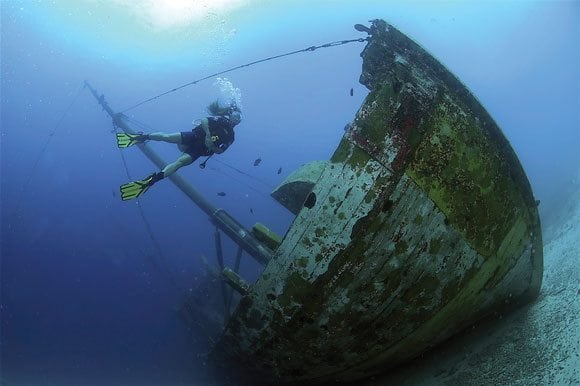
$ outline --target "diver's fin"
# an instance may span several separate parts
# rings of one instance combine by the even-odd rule
[[[157,172],[159,173],[154,173],[142,180],[131,182],[120,186],[121,198],[124,201],[130,200],[136,198],[137,198],[147,191],[152,185],[163,178],[164,176],[163,172]]]
[[[132,182],[122,185],[121,185],[120,189],[121,195],[121,199],[124,201],[132,199],[137,198],[148,190],[151,185],[149,183],[148,178],[143,180]]]
[[[117,141],[117,146],[120,148],[126,148],[133,145],[138,143],[142,143],[149,139],[147,134],[141,134],[143,133],[136,134],[120,133],[116,133]]]

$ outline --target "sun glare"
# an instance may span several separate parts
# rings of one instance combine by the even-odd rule
[[[153,0],[109,0],[114,5],[120,7],[125,8],[142,22],[157,30],[166,30],[183,28],[204,20],[205,18],[225,14],[234,10],[248,3],[250,0],[167,0],[163,1]]]

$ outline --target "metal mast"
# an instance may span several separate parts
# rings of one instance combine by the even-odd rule
[[[207,200],[190,184],[182,177],[176,173],[168,177],[178,188],[209,216],[212,223],[226,234],[238,245],[261,264],[265,265],[272,257],[270,250],[268,249],[237,221],[223,209],[216,207]],[[126,116],[121,113],[115,113],[107,103],[103,94],[99,95],[97,91],[85,80],[85,85],[103,108],[113,119],[113,123],[124,131],[129,134],[136,134],[127,121]],[[155,165],[161,169],[167,164],[151,147],[146,144],[138,144],[137,146]]]

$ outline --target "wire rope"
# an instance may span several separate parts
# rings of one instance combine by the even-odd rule
[[[74,97],[68,106],[60,117],[55,125],[50,132],[36,158],[33,164],[21,189],[21,193],[18,195],[18,199],[14,210],[15,215],[17,216],[20,210],[21,205],[30,184],[38,166],[51,141],[54,136],[71,109],[78,99],[84,87],[84,83],[82,83]]]
[[[357,39],[343,40],[331,42],[316,46],[312,46],[282,54],[272,56],[257,60],[244,64],[240,65],[208,75],[199,79],[195,80],[189,82],[166,91],[147,99],[137,103],[121,111],[123,113],[166,95],[208,79],[234,71],[245,67],[249,67],[257,64],[276,59],[305,52],[311,52],[321,48],[326,48],[357,42],[364,42],[368,40],[368,38],[359,38]]]

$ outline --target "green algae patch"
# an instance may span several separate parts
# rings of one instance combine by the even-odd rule
[[[306,268],[309,260],[308,257],[307,257],[304,256],[298,259],[297,259],[296,263],[299,267],[304,268]]]
[[[380,144],[384,141],[387,130],[390,125],[392,112],[390,106],[391,106],[395,96],[394,90],[390,84],[386,83],[381,87],[373,91],[367,96],[367,100],[373,101],[373,107],[365,118],[357,120],[356,123],[360,130],[360,134],[362,135],[374,144]]]
[[[430,295],[439,288],[440,282],[438,278],[433,276],[425,275],[405,292],[401,298],[406,304],[412,304],[416,310],[421,308],[433,306],[433,299]],[[416,315],[419,317],[413,322],[420,323],[426,319],[424,315]]]
[[[313,247],[314,245],[311,240],[307,237],[305,237],[302,239],[302,243],[306,246],[309,247]]]
[[[323,228],[317,227],[314,232],[316,237],[319,238],[321,238],[325,236],[326,234],[325,230]]]
[[[433,255],[437,254],[438,253],[440,249],[442,244],[440,239],[432,239],[429,243],[429,253]]]
[[[284,289],[281,295],[279,295],[277,299],[279,304],[284,308],[289,308],[292,302],[301,302],[307,294],[308,295],[311,291],[311,284],[300,275],[302,274],[295,272],[290,275],[286,281]]]
[[[407,242],[403,240],[400,241],[395,244],[395,252],[394,250],[395,255],[398,255],[407,252],[408,248],[409,247]]]
[[[419,215],[417,215],[413,221],[414,224],[417,225],[421,225],[423,221],[423,216]]]
[[[340,143],[338,147],[333,154],[331,158],[331,162],[336,163],[340,163],[345,162],[348,157],[350,153],[351,144],[350,143],[346,138],[343,138]]]
[[[416,150],[406,172],[430,197],[445,215],[451,225],[457,228],[480,254],[487,257],[497,253],[506,235],[520,217],[531,230],[531,219],[522,194],[523,187],[518,179],[512,179],[513,169],[520,165],[511,165],[512,157],[507,154],[502,144],[489,134],[485,127],[493,122],[482,123],[458,103],[443,95],[438,101],[431,117],[426,126],[426,134]],[[502,255],[514,257],[518,253],[517,249],[530,238],[523,234],[523,242],[509,244],[514,250],[502,251]]]
[[[352,169],[363,169],[370,159],[370,155],[364,150],[360,148],[355,146],[353,149],[352,153],[346,162],[354,168]]]

